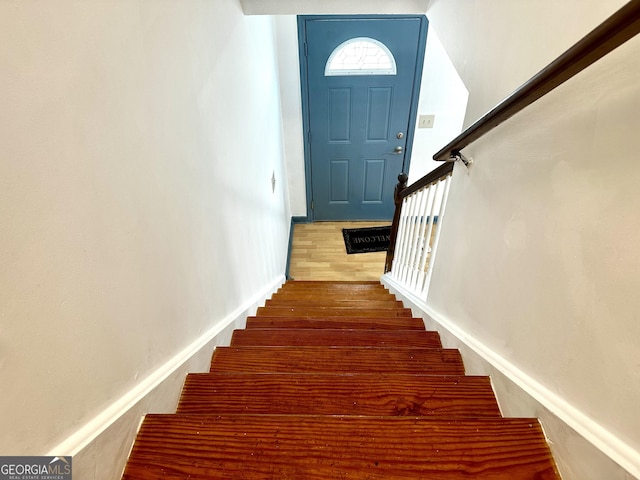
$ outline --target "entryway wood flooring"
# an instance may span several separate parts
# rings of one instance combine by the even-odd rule
[[[360,228],[390,225],[390,221],[385,222],[319,222],[307,224],[294,224],[289,276],[296,280],[355,280],[359,281],[372,280],[378,281],[383,274],[386,252],[365,253],[347,255],[342,234],[342,228]]]

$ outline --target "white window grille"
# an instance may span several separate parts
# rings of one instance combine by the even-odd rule
[[[364,37],[355,37],[344,42],[334,49],[329,58],[326,64],[325,71],[325,76],[375,75],[397,75],[397,69],[395,59],[390,50],[382,43],[372,38]]]

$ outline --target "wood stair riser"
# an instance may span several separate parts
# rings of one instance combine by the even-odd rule
[[[376,289],[385,288],[379,281],[335,281],[329,282],[325,281],[303,280],[301,281],[290,281],[285,283],[281,288],[285,289],[306,288],[313,288],[329,290],[340,289],[347,289],[350,291],[355,291],[369,288]]]
[[[453,377],[444,376],[385,374],[260,374],[250,373],[228,374],[213,373],[188,375],[178,408],[178,413],[193,414],[233,413],[270,414],[345,415],[398,416],[408,415],[466,417],[500,417],[500,412],[488,377],[457,376]]]
[[[448,349],[394,348],[364,347],[249,347],[219,347],[215,350],[211,364],[211,372],[216,372],[306,373],[321,373],[325,372],[342,373],[394,373],[456,375],[464,375],[464,367],[458,350]]]
[[[358,317],[332,316],[282,317],[266,315],[259,315],[261,316],[248,317],[246,323],[246,329],[259,328],[277,328],[286,329],[290,328],[299,329],[371,329],[394,330],[398,329],[424,331],[425,329],[424,321],[420,318],[408,317]]]
[[[254,329],[234,330],[231,341],[231,346],[349,346],[406,347],[438,348],[442,347],[438,333],[433,331],[365,329],[285,329],[281,328],[261,329]]]
[[[298,291],[280,291],[274,294],[271,298],[280,300],[289,299],[295,299],[302,300],[306,299],[311,300],[323,299],[338,300],[366,300],[370,299],[377,300],[389,300],[396,301],[396,297],[387,291],[385,290],[364,290],[356,293],[346,292],[332,293],[330,296],[325,294],[311,290],[300,290]]]
[[[363,299],[327,300],[317,299],[313,300],[283,299],[270,299],[265,302],[265,306],[282,307],[301,307],[334,308],[372,309],[404,309],[402,302],[394,300]]]
[[[269,306],[264,307],[257,308],[257,316],[304,317],[320,317],[335,316],[358,317],[372,317],[376,318],[393,317],[412,317],[411,310],[406,308],[399,309],[399,308],[388,309],[380,308],[362,308],[340,307],[305,307],[301,306],[297,307]]]

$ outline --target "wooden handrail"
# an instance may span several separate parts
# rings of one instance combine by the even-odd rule
[[[450,174],[454,167],[454,163],[449,162],[435,169],[407,188],[407,181],[408,177],[405,173],[401,173],[398,177],[398,183],[395,188],[394,195],[395,210],[390,235],[390,243],[387,252],[385,263],[385,273],[391,271],[393,261],[395,254],[395,248],[399,226],[403,200],[409,195],[442,179]]]
[[[632,0],[563,54],[520,87],[516,91],[477,121],[433,156],[434,161],[448,161],[465,147],[520,111],[585,69],[616,48],[640,33],[640,0]]]

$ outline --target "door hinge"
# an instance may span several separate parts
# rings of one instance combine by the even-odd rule
[[[306,41],[304,44],[304,54],[306,58],[308,55],[308,44]]]
[[[308,143],[311,144],[312,138],[311,131],[308,131]]]
[[[313,211],[314,207],[314,202],[312,199],[311,204],[311,208]]]

